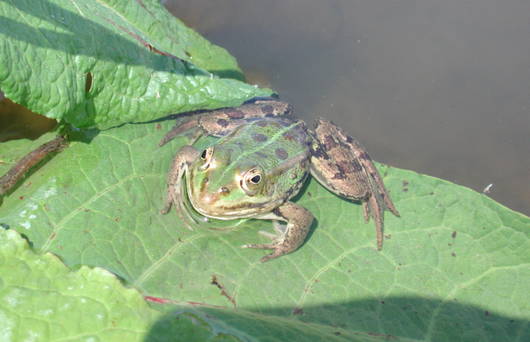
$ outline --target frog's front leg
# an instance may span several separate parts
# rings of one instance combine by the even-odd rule
[[[277,235],[271,237],[273,241],[268,244],[248,244],[241,246],[244,248],[271,249],[273,252],[261,258],[260,261],[265,262],[278,257],[295,251],[304,241],[309,231],[314,216],[306,209],[292,202],[286,202],[271,213],[260,218],[287,222],[286,226],[282,228],[275,227]]]
[[[314,132],[314,142],[312,146],[311,173],[319,182],[335,194],[349,199],[363,202],[364,216],[366,221],[373,217],[376,225],[377,245],[378,249],[382,249],[383,237],[384,210],[388,208],[394,215],[400,216],[386,190],[380,175],[365,149],[353,138],[344,133],[340,128],[328,121],[322,119],[317,121]]]
[[[199,157],[200,152],[192,146],[183,146],[177,153],[174,158],[169,171],[167,179],[167,193],[165,203],[163,209],[159,212],[162,214],[167,214],[174,203],[177,211],[183,222],[187,221],[183,219],[183,215],[189,214],[185,208],[182,187],[186,185],[183,184],[183,177],[187,171],[189,165]],[[188,225],[190,229],[192,228]]]

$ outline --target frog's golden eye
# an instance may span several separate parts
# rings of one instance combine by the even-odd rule
[[[206,149],[201,153],[200,158],[203,162],[203,163],[200,167],[201,170],[205,170],[209,168],[212,160],[213,152],[213,146],[212,146]]]
[[[252,168],[246,172],[241,179],[240,182],[241,187],[247,195],[252,196],[256,194],[261,187],[262,179],[262,171],[257,168]]]

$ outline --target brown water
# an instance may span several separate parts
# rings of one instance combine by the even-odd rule
[[[489,196],[514,209],[530,215],[530,1],[514,0],[406,0],[384,1],[343,0],[225,1],[220,2],[169,0],[165,3],[171,11],[215,43],[228,49],[238,60],[251,81],[267,85],[278,91],[283,99],[295,104],[298,116],[310,121],[319,116],[331,119],[361,141],[377,161],[443,178],[479,191],[493,183]]]

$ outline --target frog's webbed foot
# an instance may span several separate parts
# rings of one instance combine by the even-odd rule
[[[177,213],[186,227],[189,229],[194,230],[188,222],[196,222],[186,208],[184,195],[182,190],[183,184],[183,177],[187,169],[188,165],[198,157],[200,152],[191,146],[183,146],[176,154],[171,165],[167,180],[167,194],[164,206],[160,211],[161,214],[167,214],[174,203]]]
[[[244,248],[252,248],[273,250],[273,252],[261,258],[260,261],[265,262],[278,257],[295,251],[304,241],[309,231],[314,216],[306,209],[292,202],[287,202],[276,209],[270,214],[263,217],[265,219],[272,219],[278,221],[286,221],[287,225],[282,225],[277,222],[274,223],[275,234],[260,232],[261,234],[266,236],[273,241],[267,244],[248,244],[241,246]]]
[[[376,228],[378,249],[382,249],[383,237],[383,212],[386,208],[398,217],[399,213],[392,202],[384,186],[381,176],[367,152],[358,141],[344,133],[340,128],[328,121],[320,119],[317,123],[313,134],[314,142],[312,146],[311,173],[324,186],[335,194],[349,199],[363,202],[363,213],[365,221],[369,221],[370,217],[374,218]]]

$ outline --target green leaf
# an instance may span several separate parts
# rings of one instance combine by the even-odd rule
[[[32,252],[25,241],[14,230],[0,230],[0,340],[5,341],[45,341],[70,339],[110,341],[117,340],[139,341],[141,336],[145,335],[151,322],[155,321],[160,315],[157,311],[150,309],[137,291],[124,288],[116,277],[106,270],[99,268],[91,269],[85,266],[74,272],[70,272],[58,258],[50,254],[39,256]]]
[[[3,61],[0,65],[0,87],[8,98],[38,113],[81,127],[108,127],[126,122],[148,121],[171,113],[238,105],[251,97],[271,95],[271,90],[257,88],[237,80],[218,77],[242,77],[235,61],[225,50],[211,44],[173,17],[155,0],[132,1],[98,0],[75,1],[61,0],[9,0],[0,2],[0,56]]]
[[[5,341],[39,341],[70,340],[97,341],[256,341],[265,337],[272,341],[280,341],[277,336],[289,336],[289,341],[348,341],[359,340],[378,341],[378,338],[358,339],[343,330],[271,317],[267,317],[247,312],[233,312],[217,308],[195,307],[188,305],[154,305],[158,310],[151,309],[136,290],[125,288],[113,274],[101,268],[91,268],[84,266],[72,273],[58,258],[51,254],[37,255],[30,249],[26,241],[14,230],[0,230],[0,340]]]
[[[296,201],[314,213],[318,221],[305,244],[296,252],[264,264],[258,260],[266,252],[239,248],[242,244],[263,241],[257,230],[272,230],[269,221],[227,222],[238,226],[230,230],[210,230],[207,225],[191,231],[183,227],[175,213],[159,215],[165,195],[165,177],[175,151],[186,142],[182,137],[159,149],[156,144],[173,124],[170,120],[147,124],[132,124],[109,130],[81,132],[71,145],[44,165],[5,199],[0,211],[0,223],[25,234],[38,252],[55,252],[68,266],[83,265],[105,267],[145,294],[178,302],[197,302],[227,307],[237,306],[237,312],[227,311],[226,321],[234,321],[233,315],[248,311],[287,327],[297,321],[314,324],[329,332],[338,327],[348,336],[406,339],[421,341],[525,341],[530,339],[530,253],[530,218],[501,206],[484,195],[439,179],[385,166],[379,168],[402,218],[385,215],[386,240],[382,252],[376,251],[374,223],[364,224],[361,206],[338,198],[312,180]],[[0,155],[9,150],[14,141],[0,145]],[[251,323],[252,330],[263,323]]]

